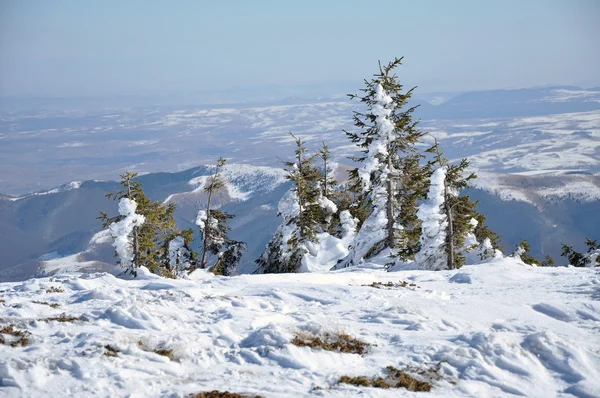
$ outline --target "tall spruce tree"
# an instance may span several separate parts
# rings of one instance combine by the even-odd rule
[[[379,62],[379,72],[369,81],[365,80],[365,87],[360,95],[349,95],[353,99],[357,99],[367,107],[366,112],[354,112],[354,124],[358,131],[352,132],[344,131],[348,138],[360,148],[362,154],[351,159],[363,164],[351,171],[350,188],[359,194],[363,206],[366,201],[372,211],[367,219],[363,222],[352,246],[350,254],[335,267],[339,268],[355,265],[385,248],[398,249],[405,249],[410,241],[415,241],[411,234],[402,234],[403,222],[414,220],[415,204],[418,197],[423,196],[425,192],[415,195],[411,192],[417,185],[410,187],[422,171],[418,162],[413,162],[417,153],[416,146],[423,134],[417,128],[419,121],[413,119],[412,115],[417,106],[409,107],[408,102],[415,88],[403,92],[403,87],[394,71],[402,62],[402,58],[397,58],[383,67]],[[406,205],[406,210],[402,210],[401,204]],[[411,230],[419,226],[411,225]]]

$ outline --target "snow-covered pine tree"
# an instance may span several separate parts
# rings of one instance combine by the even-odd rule
[[[152,201],[146,196],[141,184],[136,179],[137,173],[126,172],[121,177],[122,190],[114,193],[109,193],[105,196],[117,201],[126,198],[136,201],[136,212],[145,217],[145,222],[139,227],[134,230],[134,241],[135,255],[138,260],[137,266],[145,266],[153,273],[169,275],[168,243],[174,236],[181,235],[186,237],[188,245],[192,240],[192,230],[180,231],[176,228],[174,216],[176,205],[171,203],[167,204],[157,201]],[[107,228],[112,224],[120,221],[125,216],[121,215],[110,217],[104,212],[100,212],[100,219],[103,223],[103,227]]]
[[[219,256],[216,263],[219,267],[212,267],[213,271],[221,275],[231,275],[241,259],[241,255],[246,246],[245,242],[239,242],[231,239],[227,236],[231,229],[227,222],[235,216],[219,209],[214,208],[213,200],[215,195],[225,186],[225,180],[221,171],[227,162],[224,158],[219,158],[213,174],[204,189],[208,196],[206,209],[199,210],[195,224],[199,227],[202,238],[202,256],[198,266],[201,268],[207,268],[208,254]],[[194,270],[197,267],[191,267],[190,271]]]
[[[431,164],[437,168],[431,176],[430,189],[427,201],[419,207],[418,215],[422,222],[421,251],[415,255],[415,261],[427,269],[453,269],[460,268],[465,262],[465,253],[472,249],[467,243],[467,238],[473,233],[476,202],[471,201],[470,196],[459,196],[460,191],[468,187],[469,180],[476,178],[475,174],[463,175],[470,164],[465,158],[457,165],[450,165],[440,149],[436,139],[435,144],[426,152],[433,153],[435,157]],[[439,229],[439,234],[435,231]]]
[[[593,240],[589,238],[586,238],[586,244],[588,248],[587,253],[582,253],[575,251],[571,245],[563,244],[562,247],[562,252],[561,256],[565,257],[569,260],[569,265],[576,267],[589,267],[587,266],[596,267],[596,266],[600,267],[600,246],[597,242],[597,240]]]
[[[530,265],[541,266],[542,264],[540,261],[530,254],[531,250],[530,244],[525,239],[521,239],[519,243],[517,244],[512,256],[520,259],[526,264]]]
[[[423,156],[417,153],[412,153],[407,155],[398,162],[397,169],[400,170],[398,178],[397,189],[395,195],[398,206],[398,214],[396,223],[403,227],[398,234],[398,241],[396,245],[398,258],[402,261],[412,260],[420,248],[421,222],[417,214],[418,208],[418,203],[427,198],[429,179],[431,173],[430,164],[422,165],[420,163]]]
[[[141,261],[139,247],[138,232],[140,227],[145,221],[145,217],[136,213],[137,204],[134,199],[125,198],[121,198],[118,206],[120,217],[119,221],[112,222],[109,226],[111,234],[115,240],[113,244],[119,263],[126,273],[136,276],[137,270],[141,265]]]
[[[412,114],[417,107],[407,107],[407,102],[411,98],[414,88],[402,93],[403,88],[393,70],[402,63],[402,58],[397,58],[385,66],[379,65],[379,72],[369,81],[365,81],[366,86],[362,95],[350,95],[351,98],[360,100],[367,108],[366,113],[354,112],[354,125],[360,130],[356,132],[345,132],[349,139],[359,147],[362,154],[351,159],[363,164],[351,171],[351,189],[362,192],[372,211],[368,217],[361,225],[347,257],[334,268],[341,268],[355,265],[386,248],[397,249],[399,245],[405,246],[408,240],[404,235],[400,243],[397,238],[403,227],[398,221],[401,210],[397,195],[401,185],[412,180],[414,172],[421,169],[406,166],[405,160],[416,153],[416,145],[423,134],[417,128],[418,121],[412,120]],[[403,199],[412,200],[412,195],[406,195]]]
[[[168,240],[164,240],[167,244],[165,252],[167,253],[169,261],[169,266],[164,270],[163,275],[169,277],[175,278],[182,275],[187,271],[195,266],[197,259],[197,253],[191,248],[190,244],[193,240],[193,230],[188,228],[187,230],[179,231],[180,234],[171,236]]]
[[[200,228],[202,233],[203,243],[202,255],[200,263],[200,268],[205,268],[209,251],[211,246],[214,247],[223,241],[223,237],[219,235],[217,213],[211,208],[213,195],[217,193],[225,184],[221,171],[227,161],[224,158],[220,157],[217,162],[214,173],[204,188],[204,190],[208,195],[206,210],[201,210],[198,215],[197,220],[197,224]],[[221,218],[225,221],[229,215],[221,214]],[[218,253],[220,246],[218,246],[217,253]]]
[[[285,273],[296,272],[300,269],[304,255],[309,252],[307,245],[318,241],[317,233],[326,232],[328,220],[337,210],[337,206],[322,193],[323,174],[314,164],[317,155],[308,155],[303,141],[291,132],[290,133],[296,144],[295,157],[294,161],[284,161],[287,179],[293,183],[293,187],[280,200],[278,208],[278,216],[282,217],[282,222],[271,240],[268,244],[265,251],[256,261],[258,267],[255,273]]]

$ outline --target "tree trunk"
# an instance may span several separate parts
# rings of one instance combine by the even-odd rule
[[[133,237],[132,238],[133,263],[133,268],[134,268],[133,272],[135,273],[135,269],[141,267],[140,261],[138,235],[138,227],[134,225],[132,232]],[[133,200],[131,191],[130,178],[127,182],[128,195],[127,193],[128,199]]]
[[[444,209],[447,217],[448,223],[447,233],[446,240],[447,245],[446,249],[447,255],[447,265],[448,269],[455,269],[455,257],[454,241],[453,220],[452,209],[448,202],[448,197],[446,185],[444,185]]]
[[[386,205],[387,227],[387,237],[388,247],[394,248],[396,244],[394,230],[394,187],[393,180],[395,177],[393,170],[392,158],[390,152],[389,143],[388,146],[388,160],[387,158],[388,167],[387,192],[386,191],[387,199]]]

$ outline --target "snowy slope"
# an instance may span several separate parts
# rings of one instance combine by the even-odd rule
[[[434,382],[430,396],[498,397],[515,395],[537,397],[600,397],[600,269],[533,268],[508,258],[488,264],[467,266],[457,271],[407,271],[387,273],[371,263],[359,269],[327,273],[218,277],[199,271],[189,280],[168,280],[144,273],[138,280],[123,280],[106,273],[72,274],[0,285],[0,328],[12,323],[19,329],[30,332],[30,345],[23,348],[0,344],[0,397],[96,396],[175,397],[216,389],[269,397],[352,396],[381,397],[428,395],[400,390],[385,390],[336,384],[341,376],[376,376],[389,364],[401,369],[411,365],[413,370],[439,366],[440,379]],[[344,332],[374,345],[364,356],[318,350],[289,344],[297,331],[312,333]],[[376,288],[362,285],[403,280],[418,286]],[[63,313],[78,318],[72,322],[43,321]],[[158,349],[174,350],[171,359],[153,352]],[[64,292],[46,293],[50,287],[62,288]],[[59,304],[58,309],[34,301]],[[106,345],[117,354],[111,357]]]

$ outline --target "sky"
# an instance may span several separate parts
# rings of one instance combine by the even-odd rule
[[[377,71],[377,62],[404,56],[404,64],[398,72],[401,81],[410,86],[417,85],[422,92],[459,91],[558,85],[600,86],[600,1],[594,0],[485,0],[358,1],[350,0],[273,0],[156,1],[152,0],[103,1],[85,0],[0,0],[0,94],[10,96],[84,96],[135,95],[166,92],[188,92],[286,85],[328,85],[341,82],[359,85]]]

